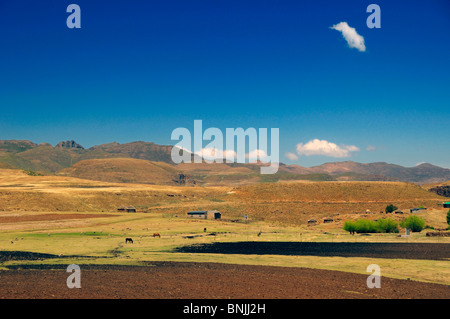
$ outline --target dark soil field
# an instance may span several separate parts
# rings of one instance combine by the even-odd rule
[[[209,253],[232,254],[254,254],[319,256],[358,257],[404,259],[446,260],[450,258],[450,244],[444,243],[360,243],[338,242],[334,243],[328,242],[261,242],[220,242],[209,244],[203,244],[180,247],[175,251],[187,253]]]
[[[95,266],[81,265],[81,288],[67,288],[66,281],[69,275],[63,265],[58,266],[40,265],[31,268],[11,269],[0,272],[0,298],[5,299],[387,299],[450,299],[450,288],[444,285],[386,278],[381,277],[381,288],[367,288],[366,281],[369,276],[344,272],[287,267],[257,266],[210,263],[151,262],[146,266]]]

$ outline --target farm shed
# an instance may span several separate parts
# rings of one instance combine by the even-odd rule
[[[411,210],[410,208],[410,213],[417,213],[422,211],[426,211],[428,209],[424,208],[412,208]]]
[[[212,219],[220,219],[221,217],[221,213],[217,211],[191,211],[187,213],[189,217],[193,218]]]
[[[133,206],[129,206],[131,207],[127,207],[126,211],[127,209],[127,212],[136,212],[136,208]]]
[[[443,207],[446,208],[450,208],[450,202],[445,202],[444,204],[443,202]]]
[[[333,219],[329,217],[325,217],[327,218],[324,218],[323,222],[326,223],[334,222],[333,221]]]

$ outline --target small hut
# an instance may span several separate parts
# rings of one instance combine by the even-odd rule
[[[128,207],[126,208],[127,212],[136,212],[136,208],[133,206]]]
[[[221,213],[217,211],[191,211],[187,213],[188,216],[192,218],[211,219],[220,219],[221,217]]]

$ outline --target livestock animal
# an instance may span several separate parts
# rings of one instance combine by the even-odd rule
[[[133,243],[133,242],[132,238],[126,238],[126,243],[131,242],[129,243]]]
[[[155,233],[154,232],[153,237],[159,237],[160,238],[161,237],[159,233]]]

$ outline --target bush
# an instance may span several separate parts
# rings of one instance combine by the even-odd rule
[[[356,231],[356,226],[355,222],[351,221],[345,221],[344,224],[343,229],[349,232],[350,234],[354,235],[354,234]]]
[[[375,221],[364,219],[360,219],[355,222],[356,226],[356,232],[359,233],[373,233],[377,232],[377,224]]]
[[[390,218],[386,219],[381,219],[377,221],[377,225],[379,232],[386,233],[397,233],[399,232],[398,227],[398,222]]]
[[[447,213],[447,217],[446,215],[447,221],[447,223],[450,227],[450,209]]]
[[[404,219],[401,224],[402,227],[408,229],[409,229],[413,232],[419,232],[423,230],[425,228],[426,224],[425,220],[418,216],[414,215]]]
[[[355,232],[358,233],[390,233],[394,232],[397,233],[399,232],[398,228],[398,224],[395,220],[389,219],[382,219],[375,221],[364,219],[360,219],[356,221],[345,221],[343,228],[344,230],[349,231],[352,236]]]
[[[393,205],[394,204],[390,204],[386,206],[385,211],[387,213],[391,213],[398,209],[399,208]]]

